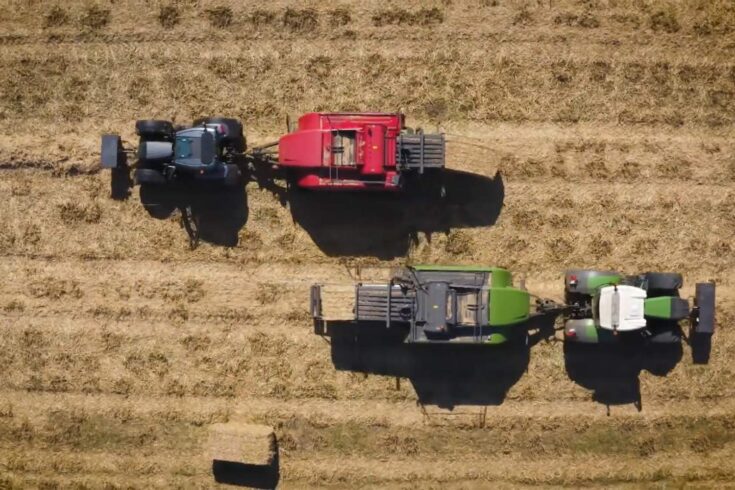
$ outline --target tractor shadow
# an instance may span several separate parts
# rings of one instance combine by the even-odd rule
[[[199,232],[199,240],[220,246],[233,247],[238,244],[239,232],[246,224],[249,212],[248,208],[247,197],[244,186],[240,186],[233,188],[203,188],[199,186],[141,186],[140,191],[141,202],[151,217],[158,219],[167,219],[178,210],[183,216],[184,210],[189,210]]]
[[[530,337],[528,345],[522,342],[494,346],[486,345],[449,344],[408,344],[403,342],[407,334],[407,328],[394,327],[387,329],[383,323],[329,322],[324,332],[316,331],[331,337],[331,356],[334,367],[338,370],[395,377],[398,385],[401,378],[407,378],[416,392],[418,403],[424,406],[431,405],[450,410],[463,405],[502,405],[510,388],[518,382],[528,367],[530,359],[530,347],[554,332],[554,319],[550,317],[538,317],[525,326],[537,332]]]
[[[268,465],[257,465],[226,461],[216,460],[212,460],[212,473],[216,483],[259,489],[276,489],[280,480],[280,473],[279,454],[276,447],[276,454],[272,462]]]
[[[593,400],[606,406],[632,404],[641,412],[643,406],[640,385],[640,373],[645,370],[658,377],[665,377],[670,373],[683,357],[682,343],[664,344],[598,345],[564,342],[565,369],[570,379],[581,386],[593,391]]]
[[[451,229],[488,226],[494,225],[500,214],[504,199],[504,185],[499,172],[493,178],[465,172],[447,170],[445,180],[446,194],[445,198],[398,193],[321,192],[290,189],[285,197],[279,194],[282,203],[287,200],[294,220],[306,231],[322,252],[329,256],[367,256],[387,260],[406,255],[411,245],[418,243],[418,233],[424,233],[430,241],[432,233],[448,233]]]

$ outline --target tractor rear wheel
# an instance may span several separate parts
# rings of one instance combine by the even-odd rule
[[[174,131],[173,125],[170,121],[156,120],[138,120],[136,123],[136,133],[143,139],[151,141],[170,141],[173,139]]]
[[[201,118],[194,121],[193,125],[198,126],[202,124],[219,124],[225,126],[226,134],[222,141],[225,147],[229,147],[234,153],[241,153],[245,151],[246,147],[246,141],[244,135],[242,123],[238,120],[233,118],[215,117],[208,118]]]

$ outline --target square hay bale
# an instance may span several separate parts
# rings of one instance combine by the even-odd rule
[[[249,465],[259,465],[266,466],[272,463],[276,455],[276,438],[273,430],[270,426],[238,423],[219,423],[209,426],[209,446],[213,460],[242,463]]]

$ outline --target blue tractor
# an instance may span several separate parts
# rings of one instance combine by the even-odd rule
[[[242,171],[238,159],[245,152],[246,144],[242,124],[236,119],[218,117],[196,120],[191,127],[175,126],[170,121],[154,120],[140,120],[136,122],[136,133],[139,137],[137,161],[133,167],[132,182],[127,157],[128,152],[123,148],[120,135],[103,135],[102,140],[102,167],[112,169],[112,198],[125,198],[131,184],[141,185],[141,193],[146,187],[195,182],[199,185],[209,183],[215,185],[236,186],[242,183]]]

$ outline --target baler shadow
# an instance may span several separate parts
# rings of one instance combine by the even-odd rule
[[[404,344],[408,329],[395,326],[387,329],[383,323],[351,322],[329,322],[324,333],[331,337],[332,362],[337,370],[381,375],[408,379],[413,386],[420,404],[450,409],[463,405],[499,405],[503,402],[509,389],[518,382],[528,367],[532,345],[553,333],[554,317],[538,317],[524,327],[537,330],[528,344],[516,342],[498,346],[457,344]]]
[[[663,377],[669,374],[683,357],[682,343],[665,344],[599,345],[566,342],[564,346],[565,366],[568,376],[577,384],[593,391],[593,400],[608,406],[634,403],[638,410],[642,410],[642,398],[640,390],[640,373],[645,370],[656,376]]]
[[[269,465],[257,465],[226,461],[212,460],[212,471],[214,478],[217,483],[260,489],[275,489],[278,485],[280,478],[280,469],[278,451],[272,461]]]
[[[387,260],[406,255],[412,243],[417,243],[419,233],[425,233],[430,240],[432,233],[441,232],[446,233],[455,228],[490,226],[497,222],[504,200],[504,187],[501,174],[497,173],[493,178],[465,172],[446,170],[445,177],[446,196],[442,198],[410,193],[400,194],[329,192],[310,192],[297,189],[289,190],[287,198],[293,219],[309,234],[316,245],[328,256],[369,256]]]
[[[238,245],[239,231],[244,227],[248,218],[248,208],[247,197],[244,186],[210,189],[199,187],[141,186],[140,191],[141,202],[152,217],[159,219],[167,219],[177,210],[188,215],[192,225],[197,231],[197,240],[201,240],[217,245],[231,247]]]

